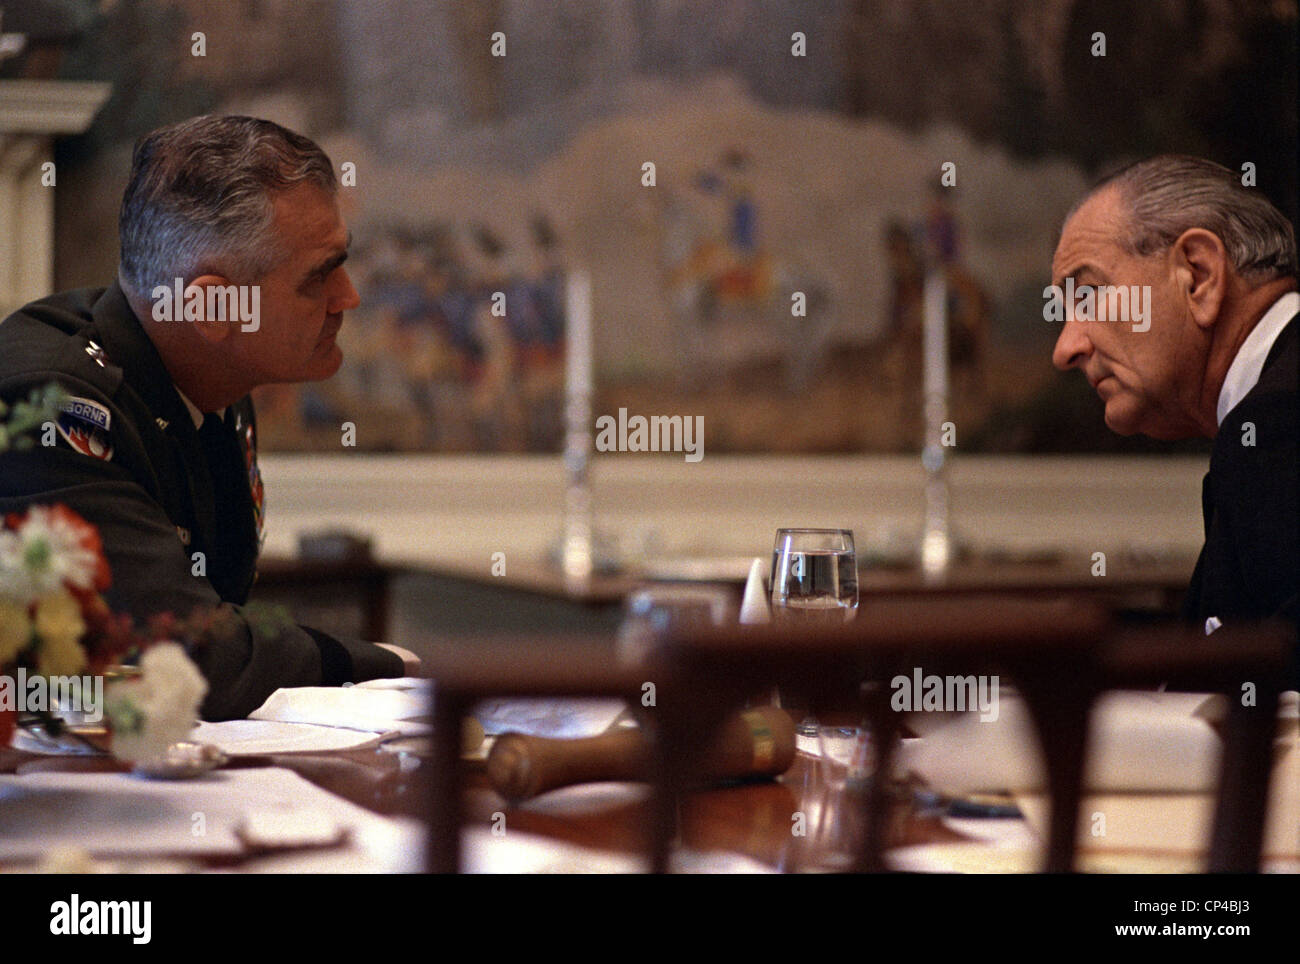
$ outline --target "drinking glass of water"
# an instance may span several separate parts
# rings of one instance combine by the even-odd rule
[[[771,601],[774,620],[798,621],[810,625],[833,626],[852,620],[858,604],[857,570],[853,533],[848,529],[804,529],[784,528],[778,530],[774,546],[771,582]]]
[[[844,624],[855,616],[858,603],[857,567],[853,534],[851,530],[835,529],[782,528],[777,531],[774,547],[771,580],[771,604],[773,620],[811,627],[831,627]],[[799,734],[813,736],[818,734],[817,721],[809,715],[798,727]]]

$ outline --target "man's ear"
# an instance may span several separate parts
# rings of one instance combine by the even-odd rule
[[[1189,310],[1196,324],[1205,329],[1212,327],[1217,320],[1227,293],[1232,267],[1222,240],[1212,232],[1201,228],[1193,228],[1184,232],[1170,247],[1180,291],[1186,297]]]
[[[194,309],[191,305],[192,301],[197,303],[197,317],[187,322],[194,325],[196,331],[208,342],[216,344],[225,340],[238,322],[237,310],[233,315],[229,313],[230,306],[226,304],[221,292],[212,292],[211,297],[209,289],[230,287],[234,283],[222,275],[206,274],[195,278],[188,283],[184,292],[184,307],[192,309],[181,317],[190,319]],[[211,304],[214,308],[220,305],[227,310],[226,320],[218,320],[218,317],[208,317],[208,309]]]

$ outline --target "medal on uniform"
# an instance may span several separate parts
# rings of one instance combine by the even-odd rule
[[[236,430],[244,455],[249,481],[259,546],[263,541],[263,513],[264,491],[256,456],[256,444],[252,423],[245,424],[241,415],[236,415]]]

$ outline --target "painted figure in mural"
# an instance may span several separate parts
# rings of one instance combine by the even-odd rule
[[[359,231],[351,262],[365,305],[358,311],[362,320],[349,335],[347,359],[333,384],[295,389],[299,425],[305,428],[341,405],[367,419],[365,435],[374,447],[390,449],[428,448],[444,451],[554,451],[562,434],[564,344],[563,277],[558,238],[549,221],[537,215],[528,237],[515,244],[485,225],[436,222],[413,228],[394,225],[373,225]]]
[[[749,366],[776,362],[784,368],[786,387],[790,392],[802,392],[824,361],[834,320],[831,286],[815,272],[776,255],[763,233],[760,201],[751,179],[749,158],[744,151],[736,148],[725,150],[715,164],[696,173],[688,189],[664,182],[658,195],[659,264],[667,301],[675,322],[682,384],[696,388]],[[791,295],[797,291],[802,299],[798,312],[792,310]]]

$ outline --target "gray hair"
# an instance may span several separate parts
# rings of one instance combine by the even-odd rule
[[[1131,255],[1146,256],[1168,249],[1184,231],[1194,228],[1206,229],[1220,238],[1236,271],[1252,284],[1261,284],[1279,277],[1294,277],[1297,273],[1297,253],[1294,228],[1287,219],[1259,190],[1243,186],[1237,173],[1208,160],[1184,155],[1162,155],[1133,163],[1102,179],[1075,208],[1107,186],[1117,188],[1129,214],[1128,235],[1120,242]]]
[[[273,233],[273,195],[301,183],[312,183],[333,197],[338,187],[329,157],[311,140],[269,121],[241,116],[202,116],[150,132],[137,143],[120,213],[120,274],[125,284],[142,296],[159,284],[170,286],[177,277],[188,280],[206,271],[223,274],[237,283],[255,283],[286,256]]]

